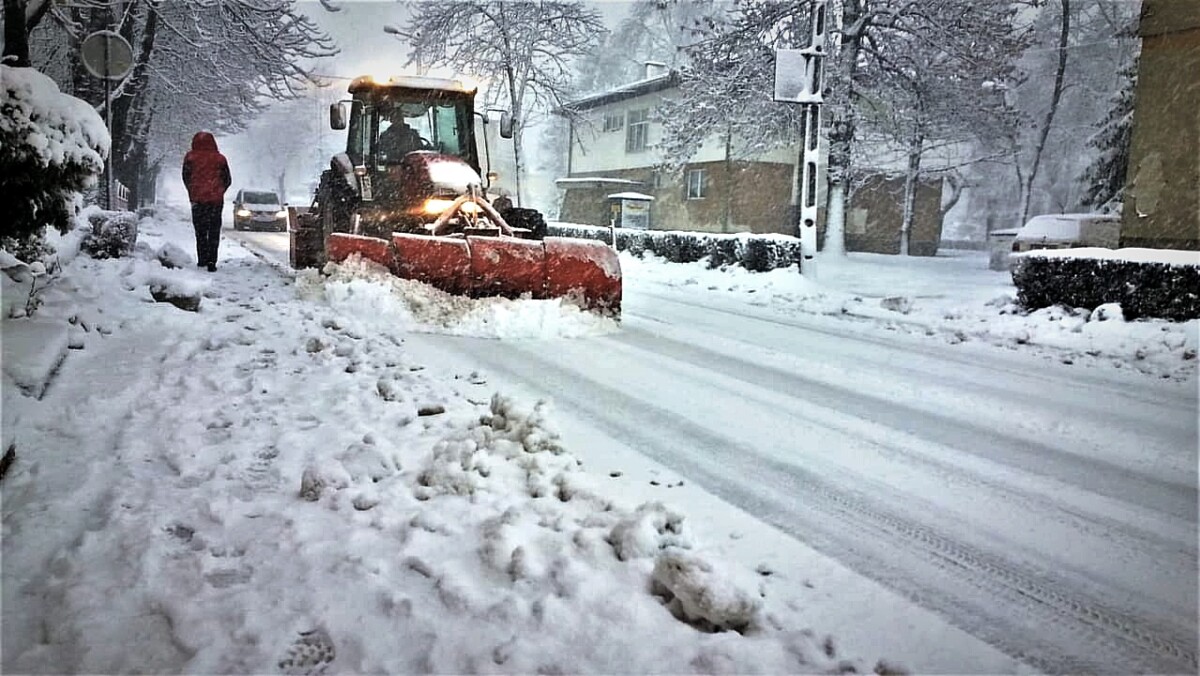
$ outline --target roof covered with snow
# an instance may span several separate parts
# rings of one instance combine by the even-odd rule
[[[643,182],[627,179],[604,177],[568,177],[556,179],[555,183],[561,187],[577,187],[588,186],[617,185],[626,185],[630,186],[639,185],[643,185]]]
[[[668,73],[654,76],[629,83],[610,90],[589,95],[565,104],[555,112],[562,114],[563,110],[581,111],[598,107],[606,104],[628,99],[678,86],[680,79],[678,72],[673,71]]]

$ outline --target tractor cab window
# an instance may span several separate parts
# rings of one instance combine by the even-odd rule
[[[379,164],[397,164],[409,152],[423,150],[458,156],[468,160],[467,151],[469,140],[466,135],[469,111],[467,104],[451,100],[437,101],[417,101],[389,100],[379,104],[376,143]]]

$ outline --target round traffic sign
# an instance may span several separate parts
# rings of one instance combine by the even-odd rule
[[[128,74],[133,64],[133,56],[130,44],[116,32],[105,30],[95,32],[87,36],[81,44],[81,55],[84,66],[95,77],[111,80],[120,80]]]

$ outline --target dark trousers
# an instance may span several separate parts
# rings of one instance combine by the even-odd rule
[[[221,227],[222,204],[210,204],[192,203],[192,218],[196,238],[198,263],[203,266],[210,265],[216,265]]]

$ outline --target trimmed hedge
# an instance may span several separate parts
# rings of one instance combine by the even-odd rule
[[[1102,258],[1045,256],[1025,254],[1014,258],[1013,279],[1018,291],[1018,300],[1026,308],[1032,310],[1055,305],[1093,309],[1106,303],[1119,303],[1127,319],[1149,317],[1183,321],[1200,318],[1200,265],[1183,263],[1147,262]]]
[[[616,228],[616,243],[618,251],[627,251],[639,257],[648,251],[672,262],[686,263],[699,261],[707,257],[710,269],[739,264],[751,272],[763,272],[778,268],[786,268],[801,261],[800,243],[797,239],[778,235],[716,234],[692,232],[639,230]],[[610,228],[573,224],[551,223],[546,234],[553,236],[581,238],[611,242]]]

